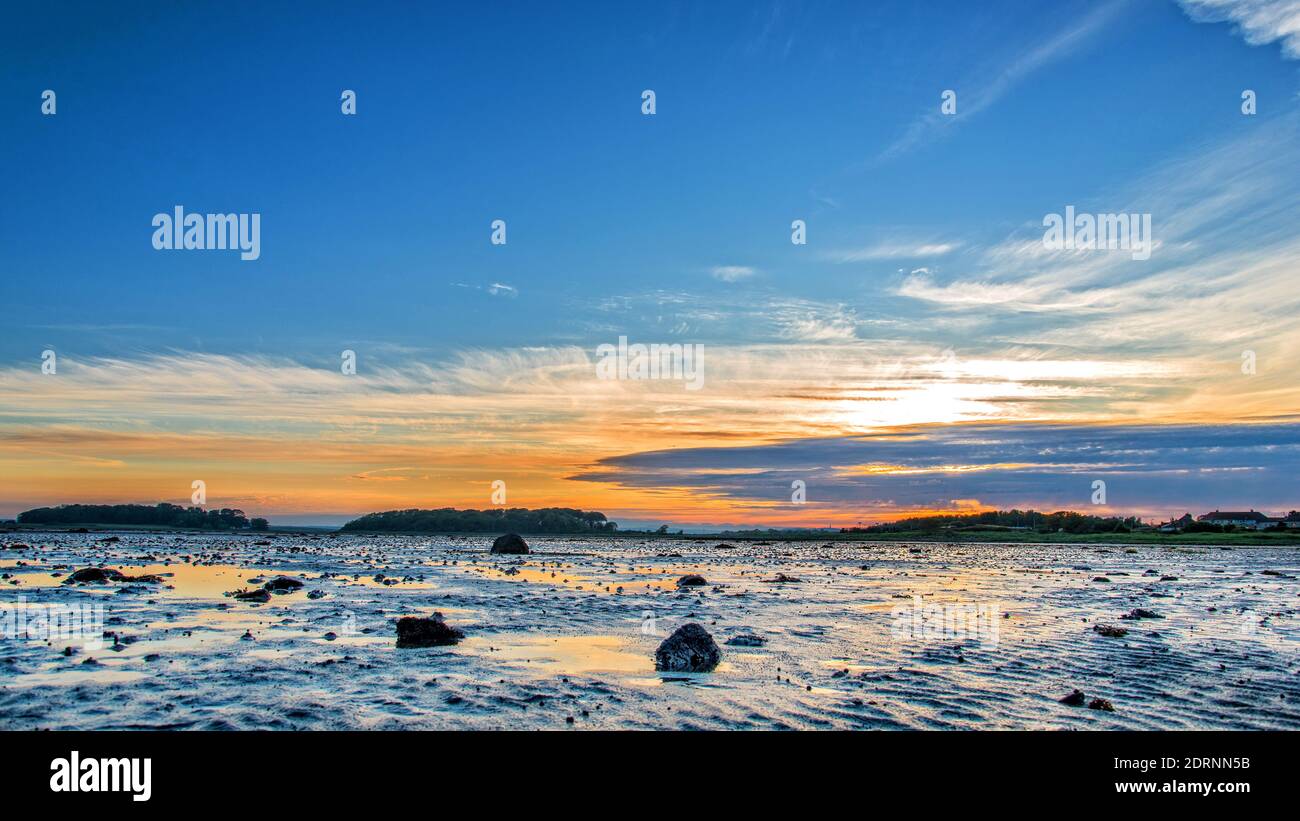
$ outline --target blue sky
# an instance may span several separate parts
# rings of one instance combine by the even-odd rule
[[[51,344],[99,355],[123,346],[319,355],[318,347],[368,340],[417,347],[544,344],[585,335],[581,306],[639,283],[648,288],[725,290],[706,281],[712,266],[752,266],[761,285],[795,298],[848,301],[867,314],[900,309],[888,295],[870,292],[897,279],[898,260],[875,260],[854,278],[819,254],[892,239],[994,241],[1063,204],[1117,187],[1179,149],[1241,128],[1237,97],[1244,86],[1258,91],[1264,119],[1295,107],[1296,71],[1272,46],[1254,49],[1219,25],[1197,25],[1173,2],[1027,4],[785,3],[487,5],[450,12],[431,3],[392,10],[346,3],[306,19],[290,5],[189,4],[165,10],[153,4],[52,4],[6,20],[4,180],[9,191],[0,222],[9,271],[0,294],[20,323],[0,344],[8,362]],[[265,252],[255,266],[228,256],[159,254],[149,246],[149,217],[177,205],[263,214]],[[959,118],[884,162],[875,160],[937,106],[940,91],[957,89]],[[967,119],[962,109],[983,99],[982,83],[1009,75],[1004,91]],[[511,284],[526,300],[508,300],[454,285]],[[47,86],[60,94],[56,118],[32,117]],[[795,217],[810,221],[810,245],[790,246],[788,224]],[[491,247],[486,226],[496,217],[508,220],[509,245]],[[337,98],[344,87],[359,93],[359,117],[341,117]],[[1017,62],[1063,38],[1051,55],[1016,76]],[[651,119],[638,111],[643,88],[656,90],[659,110]]]
[[[0,432],[19,442],[56,418],[59,435],[187,435],[346,440],[360,454],[400,443],[449,463],[480,447],[503,459],[534,450],[550,472],[535,499],[588,492],[589,482],[563,479],[640,450],[858,436],[902,424],[1279,424],[1297,406],[1295,288],[1300,53],[1283,4],[1261,0],[1116,0],[1112,2],[388,4],[256,4],[53,3],[6,10],[0,32],[0,154],[3,329],[0,362],[11,397],[0,409]],[[555,381],[583,352],[620,336],[711,345],[712,394],[702,397],[607,397],[611,410],[594,422]],[[1042,235],[1041,219],[1066,207],[1152,212],[1161,247],[1150,262],[1043,258],[1022,251]],[[178,204],[198,212],[260,212],[262,257],[153,250],[151,217]],[[368,389],[385,398],[429,392],[425,419],[414,406],[382,413],[321,407],[311,419],[282,418],[276,408],[320,394],[317,374],[335,370],[342,348],[357,350]],[[787,407],[791,394],[845,402],[837,390],[876,391],[901,368],[934,389],[882,413]],[[304,516],[365,511],[309,497],[322,472],[273,497],[254,491],[262,469],[244,477],[236,501]],[[278,373],[260,409],[228,393],[242,367]],[[44,349],[56,350],[82,388],[25,382]],[[473,374],[536,391],[536,406],[506,408]],[[349,461],[339,478],[410,467],[405,453]],[[47,490],[0,492],[0,509],[58,498],[55,475]],[[1226,387],[1247,347],[1260,353],[1260,379]],[[678,509],[611,497],[604,503],[634,519]],[[96,459],[137,467],[111,440],[94,444]],[[546,446],[584,447],[586,463],[558,464]],[[78,475],[74,484],[110,498],[112,481]],[[489,243],[491,220],[508,221],[508,245]],[[40,116],[40,92],[57,91],[57,115]],[[807,221],[808,245],[790,244],[791,220]],[[177,487],[204,459],[172,462]],[[340,114],[341,90],[357,91],[357,116]],[[957,91],[957,116],[938,113],[943,90]],[[677,420],[657,441],[652,417],[663,412]],[[1242,89],[1257,94],[1258,115],[1241,114]],[[657,113],[641,115],[641,90],[656,91]],[[418,498],[465,498],[435,485]],[[180,498],[142,482],[133,492]],[[163,385],[161,373],[202,376]],[[599,443],[579,433],[607,423]]]

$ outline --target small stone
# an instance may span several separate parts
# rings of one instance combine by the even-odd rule
[[[1086,697],[1082,690],[1074,689],[1070,694],[1060,699],[1059,702],[1069,706],[1080,706],[1085,703]]]
[[[1135,608],[1128,613],[1120,616],[1121,619],[1131,620],[1148,619],[1162,619],[1164,617],[1154,611],[1142,608]]]
[[[799,577],[789,576],[783,573],[777,573],[775,577],[771,579],[765,580],[769,583],[798,583],[802,581]]]

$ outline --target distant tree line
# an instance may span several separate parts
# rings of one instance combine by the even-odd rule
[[[481,510],[436,509],[413,509],[372,513],[349,522],[342,527],[341,531],[358,532],[423,532],[446,533],[473,532],[513,532],[535,534],[562,534],[611,533],[617,531],[617,523],[607,520],[603,513],[564,508],[549,508],[532,510],[523,508],[504,508]]]
[[[19,514],[18,522],[22,524],[54,524],[143,525],[195,529],[226,530],[267,530],[268,520],[259,518],[249,519],[242,510],[228,508],[204,510],[198,507],[186,508],[168,503],[160,503],[154,506],[134,504],[116,505],[93,505],[71,504],[33,509]]]
[[[1020,528],[1044,532],[1091,533],[1126,533],[1143,525],[1137,517],[1100,517],[1069,511],[1047,512],[1010,510],[965,514],[939,515],[908,518],[889,523],[862,528],[848,528],[841,532],[886,533],[893,532],[935,531],[947,528],[992,527]]]

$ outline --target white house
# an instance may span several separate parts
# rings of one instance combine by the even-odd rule
[[[1198,517],[1198,521],[1221,526],[1226,526],[1230,525],[1245,529],[1259,529],[1269,527],[1279,521],[1257,511],[1242,512],[1238,511],[1216,511]]]

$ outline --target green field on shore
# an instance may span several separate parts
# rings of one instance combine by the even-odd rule
[[[1300,546],[1300,531],[1242,531],[1226,533],[1203,532],[1195,533],[1122,532],[1092,533],[1042,532],[1001,528],[963,528],[929,531],[908,531],[873,533],[835,533],[764,531],[682,536],[690,539],[796,541],[853,542],[1019,543],[1112,544],[1212,545],[1236,546],[1241,545]]]

